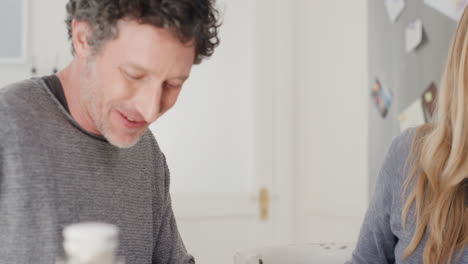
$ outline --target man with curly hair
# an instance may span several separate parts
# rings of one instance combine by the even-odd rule
[[[117,253],[129,264],[157,263],[180,264],[195,262],[187,252],[178,231],[169,195],[169,172],[165,158],[148,127],[175,104],[184,83],[189,76],[193,64],[198,64],[205,58],[211,56],[219,42],[217,13],[212,0],[69,0],[66,6],[67,14],[66,24],[72,45],[73,61],[55,75],[23,81],[0,89],[0,235],[0,263],[54,263],[56,258],[64,255],[61,232],[66,225],[79,222],[96,221],[114,224],[120,228],[120,245]]]

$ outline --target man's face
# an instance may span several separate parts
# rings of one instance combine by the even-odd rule
[[[113,145],[124,148],[133,146],[151,123],[155,121],[175,104],[184,82],[188,77],[194,60],[195,52],[194,45],[184,44],[166,29],[158,28],[151,25],[144,25],[128,20],[118,21],[118,35],[116,39],[105,42],[97,55],[88,57],[86,69],[83,73],[81,79],[81,90],[83,105],[93,122],[96,129]]]

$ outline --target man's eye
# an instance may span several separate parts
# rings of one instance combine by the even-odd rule
[[[143,79],[143,76],[141,75],[131,74],[127,72],[125,72],[125,74],[129,79],[134,80],[139,80]]]
[[[165,87],[171,89],[177,89],[181,87],[181,85],[179,84],[165,83]]]

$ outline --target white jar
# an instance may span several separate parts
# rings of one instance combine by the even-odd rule
[[[92,222],[87,222],[70,225],[66,227],[63,232],[64,240],[64,248],[67,259],[66,264],[117,264],[116,253],[118,246],[118,228],[114,225],[104,223]]]

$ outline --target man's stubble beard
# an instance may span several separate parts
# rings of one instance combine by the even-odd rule
[[[106,140],[111,144],[119,148],[129,148],[135,145],[141,137],[143,133],[130,140],[123,142],[117,138],[112,131],[110,120],[106,120],[103,112],[102,98],[100,93],[99,95],[96,79],[96,73],[94,59],[88,59],[85,71],[81,78],[81,85],[80,91],[81,97],[84,103],[84,109],[86,110],[98,132],[103,135]],[[110,117],[110,113],[106,113],[109,117]],[[112,106],[109,110],[114,108]]]

